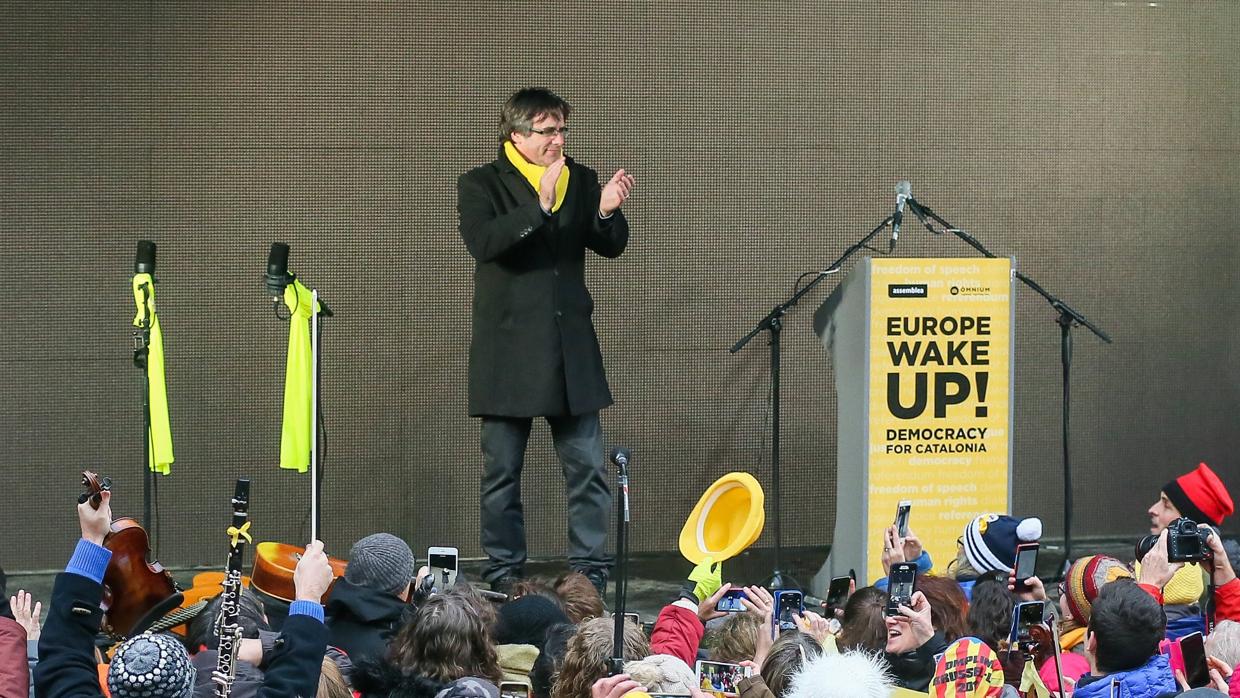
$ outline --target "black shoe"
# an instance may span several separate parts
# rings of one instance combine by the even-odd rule
[[[492,591],[511,596],[512,589],[515,584],[523,579],[516,575],[506,574],[490,582],[490,587]]]
[[[607,589],[608,577],[607,572],[602,569],[579,570],[579,572],[587,578],[597,590],[600,596],[605,602]]]

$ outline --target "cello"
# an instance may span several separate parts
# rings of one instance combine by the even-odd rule
[[[147,533],[135,519],[128,517],[114,519],[103,544],[112,554],[103,579],[103,631],[118,641],[141,633],[166,614],[181,605],[183,596],[170,574],[158,561],[148,561],[150,549]],[[79,503],[89,502],[95,510],[100,506],[102,491],[111,489],[111,481],[90,471],[82,471],[82,484],[86,491],[79,497]]]

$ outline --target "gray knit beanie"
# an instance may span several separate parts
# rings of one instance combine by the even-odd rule
[[[116,651],[108,670],[107,680],[108,688],[113,698],[188,698],[192,695],[196,673],[191,664],[186,650],[180,642],[166,635],[142,634],[129,639]]]
[[[384,592],[396,594],[402,592],[413,578],[415,561],[409,546],[401,539],[389,533],[376,533],[357,541],[351,549],[344,579],[353,584]]]

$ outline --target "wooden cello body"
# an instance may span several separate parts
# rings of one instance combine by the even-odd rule
[[[114,520],[103,544],[112,554],[104,575],[102,609],[104,613],[102,630],[115,638],[122,639],[141,633],[162,616],[181,605],[182,596],[171,576],[159,562],[149,562],[150,547],[147,533],[135,519],[123,517]],[[99,478],[94,472],[83,471],[82,483],[86,490],[79,502],[90,501],[93,507],[98,508],[102,491],[110,488],[110,480]]]

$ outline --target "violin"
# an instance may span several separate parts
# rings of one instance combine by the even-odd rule
[[[305,551],[304,547],[274,542],[261,542],[255,548],[255,559],[250,585],[253,589],[269,596],[291,603],[295,600],[294,570]],[[345,574],[347,562],[336,558],[328,557],[334,579],[322,598],[328,597],[337,579]]]
[[[157,561],[147,561],[150,553],[149,537],[139,523],[131,517],[114,519],[103,544],[112,554],[103,579],[103,630],[114,638],[121,639],[140,634],[170,611],[181,605],[183,596],[168,571]],[[111,489],[111,480],[85,470],[82,474],[82,485],[86,490],[79,498],[79,503],[89,502],[95,510],[100,506],[102,492]]]

